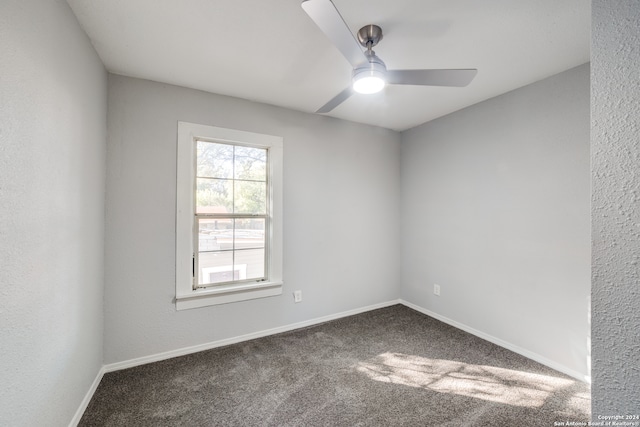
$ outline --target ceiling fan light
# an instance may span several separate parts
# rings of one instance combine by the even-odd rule
[[[358,73],[355,73],[353,77],[353,88],[355,92],[363,94],[371,94],[379,92],[384,89],[386,82],[384,77],[384,73],[374,70],[369,69]]]
[[[354,69],[352,76],[352,87],[355,92],[363,94],[371,94],[379,92],[386,86],[386,67],[383,61],[374,54],[376,53],[369,49],[364,53],[368,60]]]

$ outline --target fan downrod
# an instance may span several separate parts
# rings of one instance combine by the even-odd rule
[[[357,38],[360,44],[365,48],[370,49],[377,45],[381,41],[383,37],[382,31],[381,27],[373,24],[370,24],[363,27],[359,30],[357,34]]]

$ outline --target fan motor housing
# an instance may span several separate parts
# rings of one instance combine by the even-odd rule
[[[387,71],[385,63],[372,51],[365,52],[368,61],[357,66],[353,71],[352,77],[361,76],[362,73],[366,73],[372,76],[377,75],[383,78]]]

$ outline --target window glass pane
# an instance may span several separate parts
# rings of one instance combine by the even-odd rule
[[[237,281],[265,278],[266,218],[235,218],[224,215],[236,214],[267,215],[267,149],[239,146],[229,144],[197,141],[196,214],[224,214],[220,218],[204,217],[197,217],[198,227],[198,284],[204,286]]]
[[[202,252],[205,251],[212,251],[229,250],[233,249],[233,220],[229,218],[198,218],[199,234],[198,250]]]
[[[233,268],[233,251],[227,251],[225,252],[204,252],[198,254],[198,283],[201,285],[213,284],[217,283],[228,282],[235,280],[240,280],[240,271]]]
[[[222,178],[233,178],[233,146],[231,145],[201,141],[197,141],[197,176],[203,177]]]
[[[233,209],[233,180],[219,179],[197,178],[196,213],[230,213]]]
[[[198,285],[212,285],[240,280],[261,279],[265,277],[265,228],[266,220],[262,218],[235,219],[227,218],[198,218],[199,233],[198,272]]]
[[[265,254],[264,249],[250,249],[246,250],[234,250],[235,262],[234,268],[243,274],[245,279],[260,279],[265,277]]]
[[[266,182],[244,181],[238,181],[238,180],[234,182],[235,190],[234,209],[234,213],[253,214],[266,214]]]
[[[266,173],[267,149],[237,146],[235,148],[235,165],[234,163],[235,172],[234,179],[266,181]]]
[[[264,248],[265,244],[265,219],[261,218],[252,218],[248,219],[236,219],[234,232],[235,240],[235,249],[260,248]]]

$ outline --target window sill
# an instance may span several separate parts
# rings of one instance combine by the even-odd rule
[[[180,295],[176,296],[176,310],[182,310],[196,308],[242,301],[259,298],[274,296],[282,294],[282,281],[273,281],[271,282],[263,282],[238,285],[232,285],[217,287],[213,289],[206,289],[196,290],[188,294]]]

